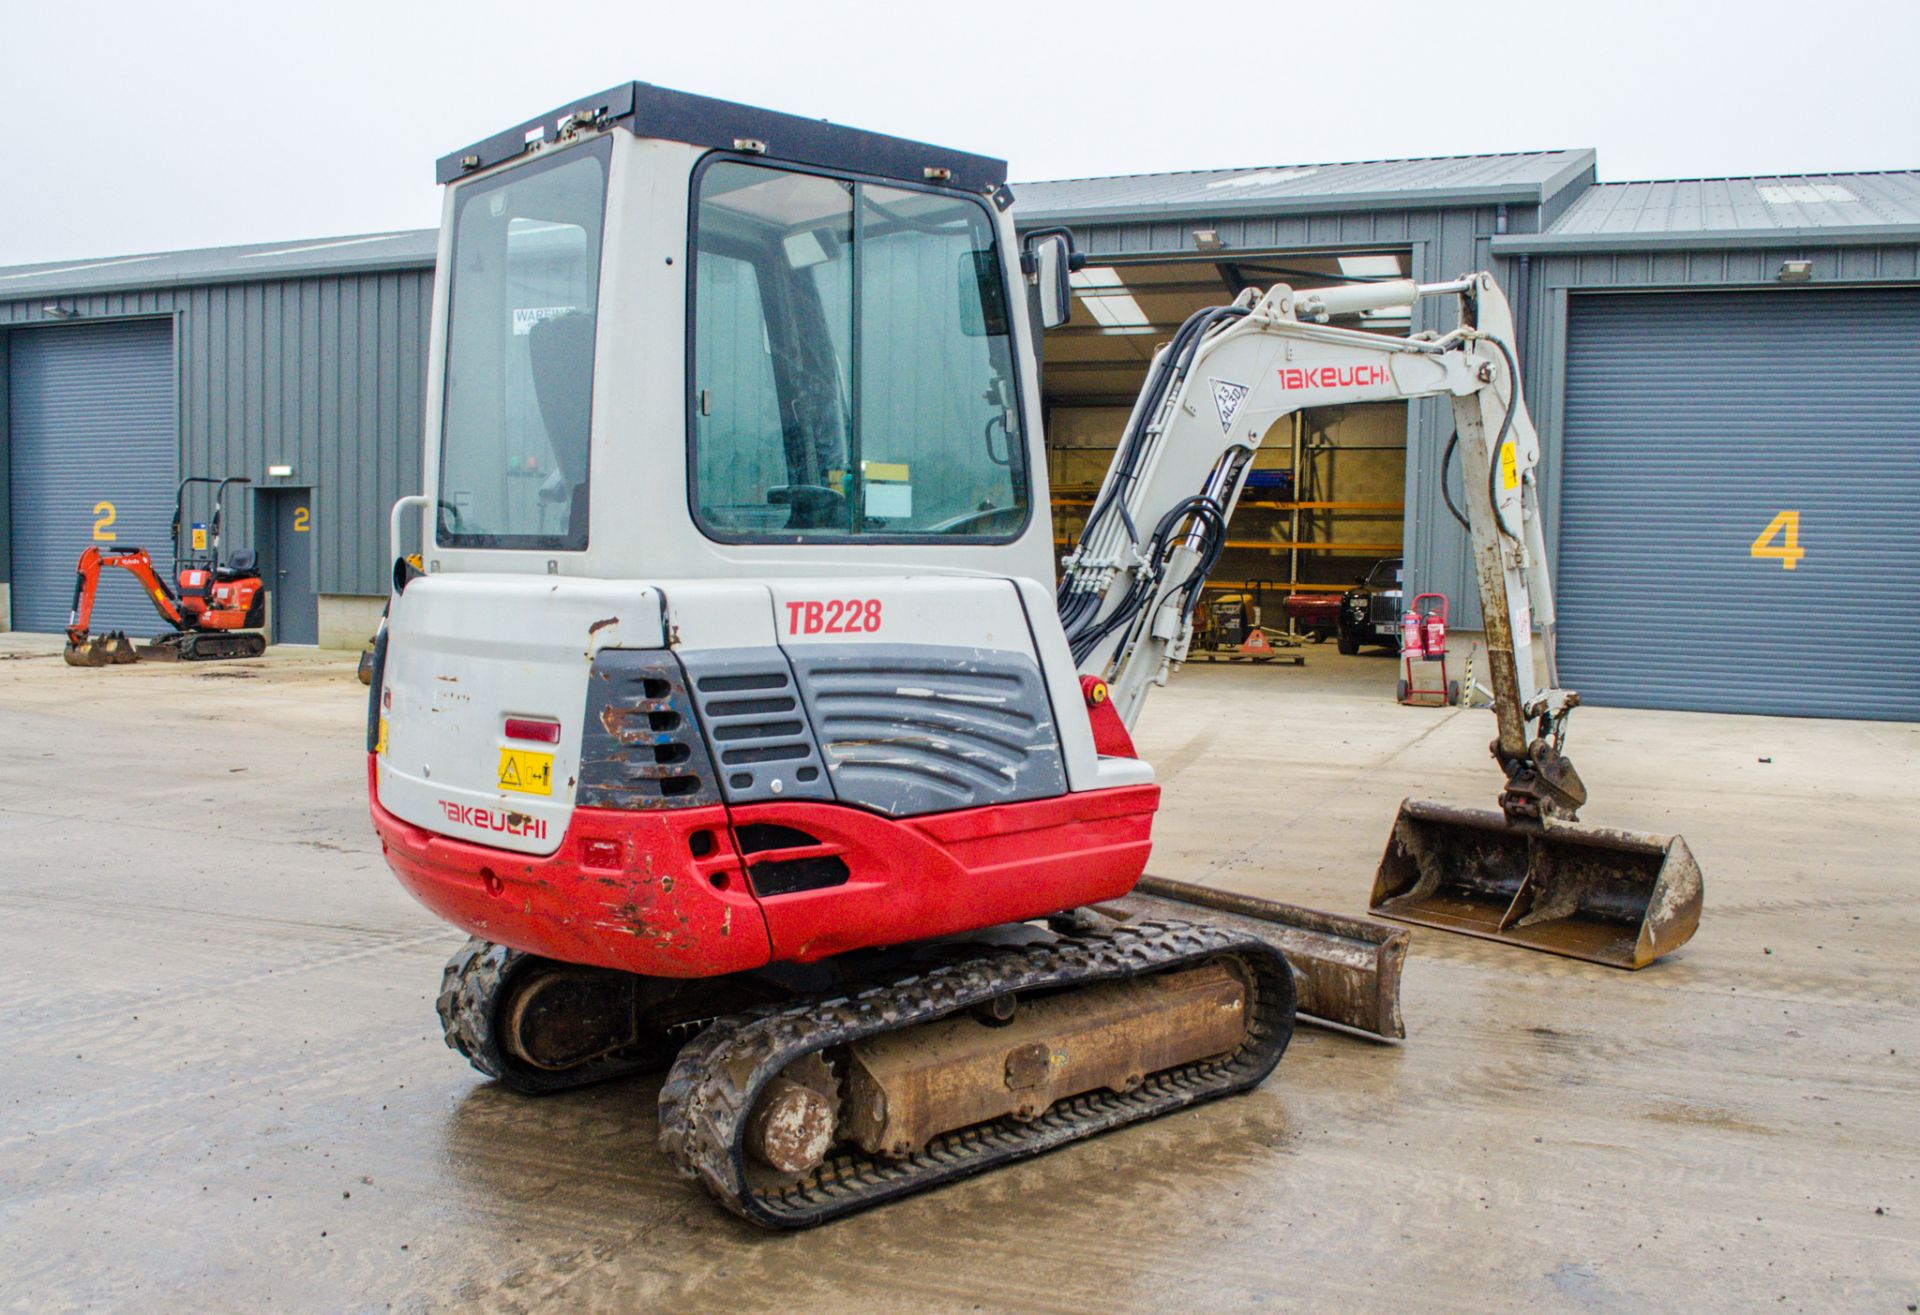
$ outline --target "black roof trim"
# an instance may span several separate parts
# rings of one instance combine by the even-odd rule
[[[575,101],[437,160],[436,179],[442,185],[522,155],[533,141],[554,139],[559,124],[575,115],[603,126],[623,125],[636,135],[719,149],[736,150],[744,140],[764,144],[766,158],[922,183],[936,181],[970,192],[986,193],[1006,182],[1006,161],[633,81]]]

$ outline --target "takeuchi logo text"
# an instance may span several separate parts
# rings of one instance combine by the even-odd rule
[[[442,799],[439,806],[450,821],[472,828],[544,840],[547,834],[547,824],[544,820],[517,813],[497,813],[484,807],[462,805]]]
[[[1390,375],[1386,365],[1377,363],[1348,366],[1325,366],[1312,368],[1280,367],[1277,371],[1282,387],[1287,389],[1338,388],[1384,385],[1390,383]]]

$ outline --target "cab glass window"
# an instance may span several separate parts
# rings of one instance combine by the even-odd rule
[[[609,143],[603,139],[462,187],[455,204],[436,541],[450,547],[580,550],[587,546],[590,426],[597,303]]]
[[[701,173],[695,219],[690,397],[693,501],[698,521],[717,537],[798,541],[850,538],[1006,538],[1018,533],[1027,519],[1028,489],[1000,264],[987,211],[974,199],[720,160]]]

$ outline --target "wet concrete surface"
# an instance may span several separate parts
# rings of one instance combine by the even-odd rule
[[[347,660],[316,654],[198,667],[67,670],[44,640],[0,635],[0,1310],[15,1310],[1350,1310],[1909,1310],[1920,1291],[1920,727],[1582,709],[1570,746],[1594,794],[1588,820],[1686,834],[1707,876],[1701,932],[1681,953],[1637,975],[1418,929],[1404,980],[1408,1041],[1389,1047],[1304,1028],[1275,1076],[1257,1090],[798,1236],[767,1236],[719,1211],[654,1150],[656,1080],[531,1101],[494,1089],[443,1047],[430,1003],[442,961],[462,939],[411,902],[385,870],[363,812],[362,693]],[[1314,649],[1305,668],[1192,668],[1152,701],[1138,737],[1166,784],[1154,871],[1339,911],[1361,912],[1397,801],[1407,793],[1481,806],[1494,794],[1490,714],[1393,706],[1391,661]]]

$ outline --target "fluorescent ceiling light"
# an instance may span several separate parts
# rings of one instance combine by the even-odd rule
[[[1118,271],[1110,267],[1088,267],[1070,274],[1070,283],[1078,292],[1081,303],[1099,326],[1109,328],[1142,328],[1150,326],[1152,322],[1132,296],[1125,291],[1125,284]]]
[[[1348,277],[1398,277],[1401,272],[1399,257],[1391,255],[1368,255],[1348,256],[1338,256],[1338,263],[1341,273]]]
[[[1117,328],[1136,328],[1149,326],[1151,322],[1133,297],[1127,294],[1090,296],[1083,293],[1081,299],[1082,303],[1102,327]]]

